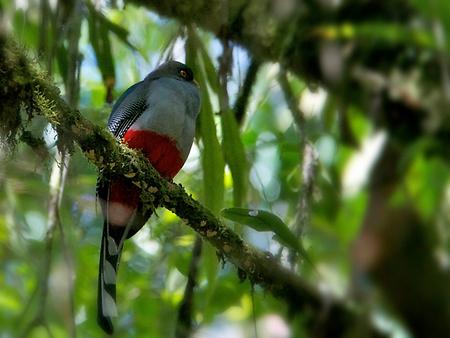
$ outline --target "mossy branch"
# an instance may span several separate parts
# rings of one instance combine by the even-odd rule
[[[44,116],[58,132],[59,146],[73,150],[73,145],[77,144],[87,159],[102,171],[111,175],[119,175],[127,178],[142,190],[141,198],[145,206],[152,208],[163,206],[176,214],[187,224],[218,250],[222,256],[245,273],[251,282],[261,285],[265,290],[284,300],[292,312],[308,312],[305,321],[312,331],[319,329],[321,335],[337,337],[341,336],[362,319],[351,312],[342,304],[333,300],[324,302],[320,294],[296,275],[284,267],[272,257],[252,247],[227,227],[206,208],[187,194],[182,186],[163,179],[142,155],[120,143],[107,131],[84,118],[79,111],[72,109],[60,96],[58,90],[46,76],[38,70],[19,47],[0,33],[0,101],[13,102],[17,110],[5,109],[4,105],[0,106],[0,118],[4,121],[13,117],[5,114],[19,114],[20,107],[26,107],[31,116]],[[324,309],[328,315],[323,317]]]

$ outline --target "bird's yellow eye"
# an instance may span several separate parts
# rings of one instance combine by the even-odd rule
[[[188,76],[187,72],[186,71],[182,69],[182,70],[179,71],[180,76],[186,79]]]

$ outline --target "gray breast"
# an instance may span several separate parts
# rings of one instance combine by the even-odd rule
[[[151,81],[147,88],[145,105],[146,109],[137,119],[132,126],[133,129],[150,130],[169,137],[175,140],[184,160],[187,158],[192,144],[195,132],[195,121],[199,112],[200,104],[200,100],[198,88],[194,84],[187,82],[171,78],[162,78]]]

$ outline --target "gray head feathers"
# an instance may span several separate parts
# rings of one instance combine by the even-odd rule
[[[191,83],[195,84],[194,79],[193,71],[187,66],[183,63],[171,60],[161,65],[156,69],[149,74],[144,80],[152,80],[164,77],[174,78],[181,81],[191,82]]]

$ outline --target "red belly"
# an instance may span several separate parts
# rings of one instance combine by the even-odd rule
[[[165,178],[173,178],[183,166],[184,162],[181,157],[175,142],[170,138],[151,131],[143,130],[137,130],[129,129],[124,136],[124,140],[130,148],[141,149],[154,168]],[[122,179],[118,179],[111,182],[109,198],[110,202],[118,202],[133,208],[137,208],[139,201],[139,188],[126,182]]]
[[[161,135],[151,131],[129,129],[126,133],[124,137],[125,142],[127,143],[129,147],[134,148],[142,149],[143,152],[155,169],[165,178],[173,178],[179,171],[182,167],[184,163],[180,156],[180,153],[176,146],[175,141],[166,136]]]

